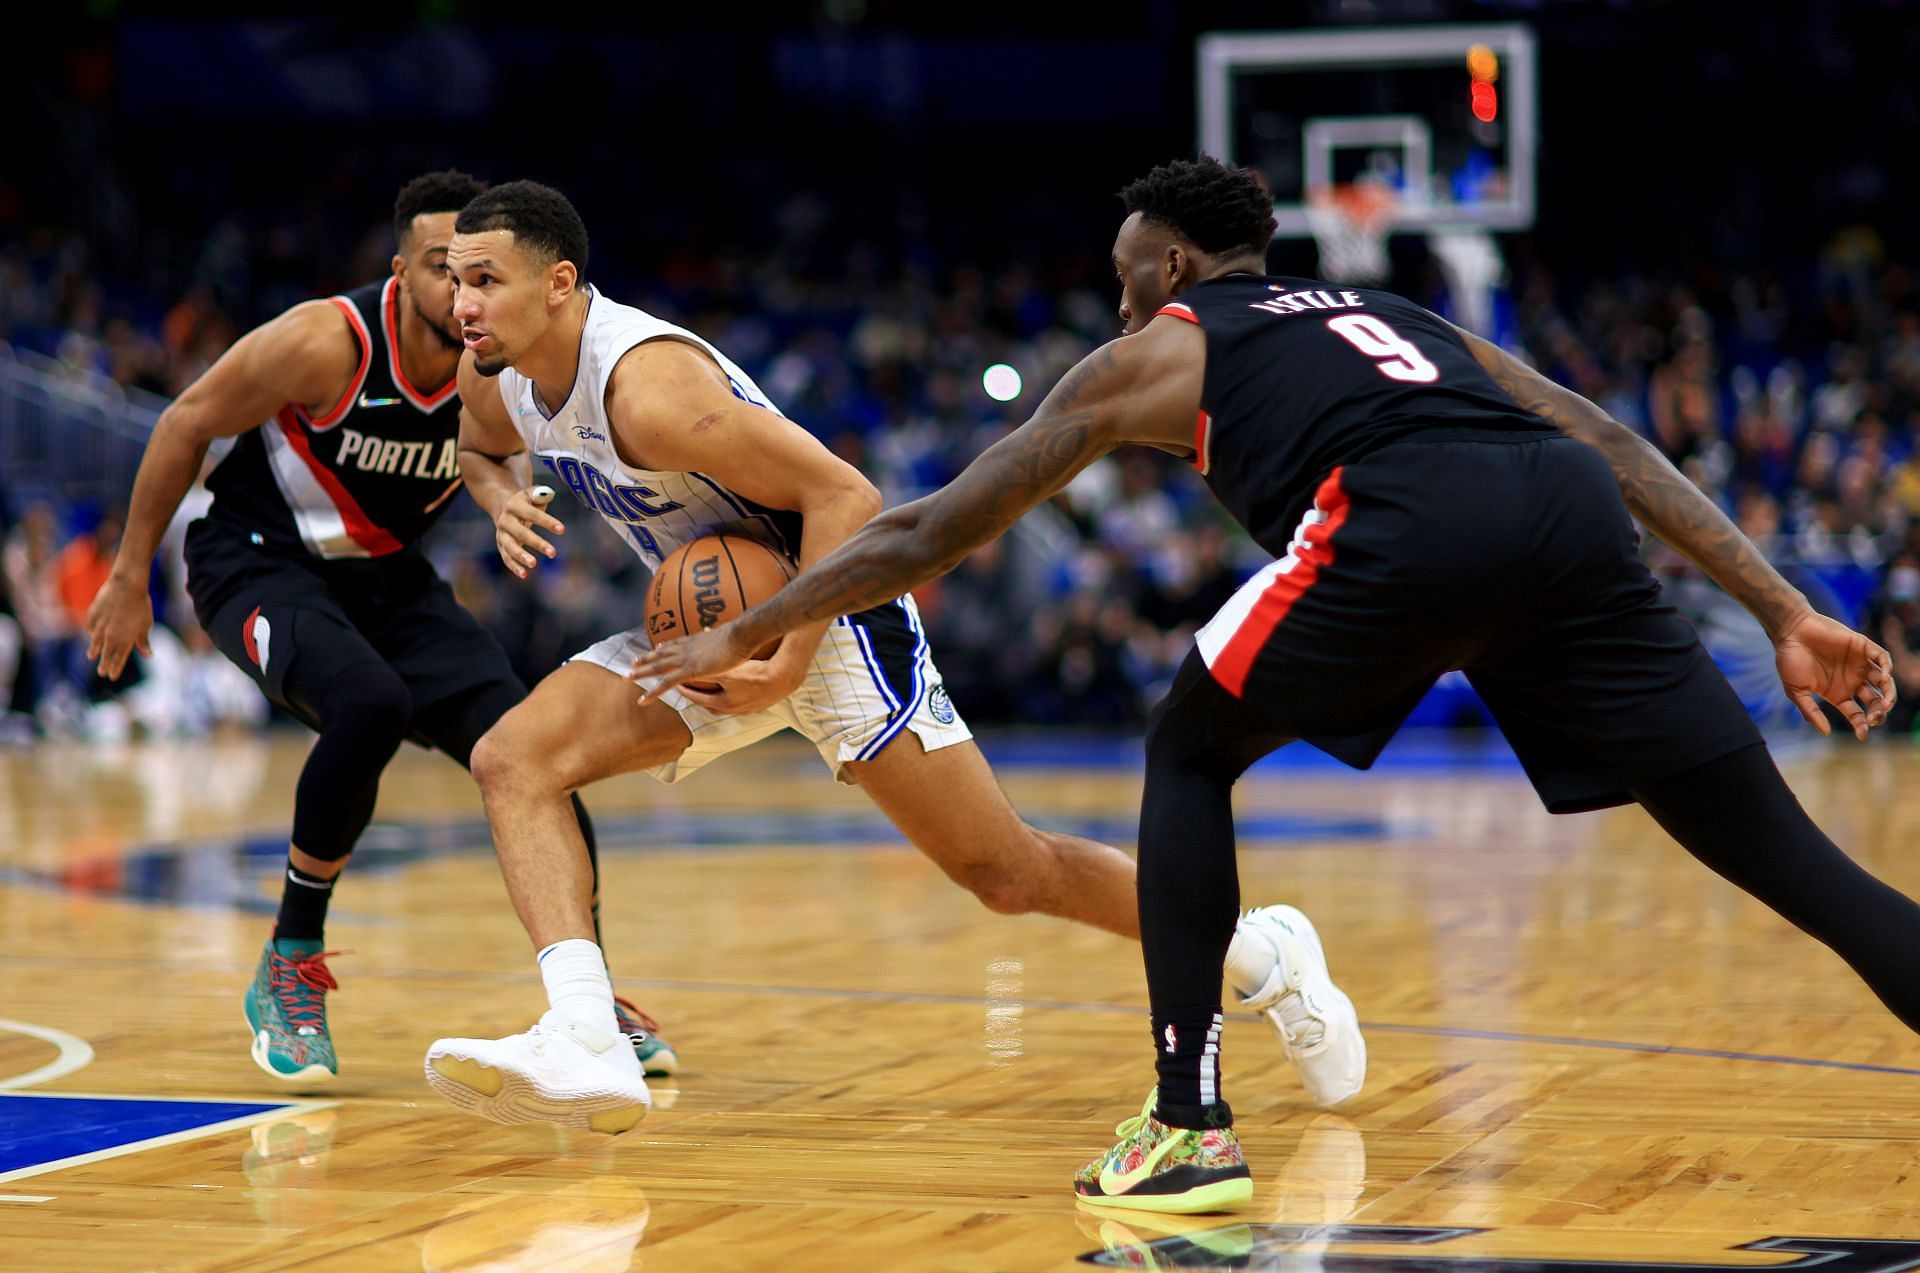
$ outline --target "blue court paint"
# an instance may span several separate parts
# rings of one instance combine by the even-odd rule
[[[1015,732],[1000,734],[989,732],[979,739],[985,756],[997,770],[1071,768],[1143,772],[1144,744],[1140,737],[1114,734]],[[1518,760],[1497,730],[1404,729],[1390,743],[1372,769],[1376,772],[1519,772]],[[1344,774],[1358,778],[1359,772],[1303,742],[1287,745],[1254,765],[1253,774],[1260,776],[1277,776],[1295,772]]]
[[[108,861],[81,862],[55,871],[0,866],[0,882],[171,905],[204,905],[250,913],[271,913],[278,908],[268,882],[282,871],[287,847],[282,832],[236,839],[144,848]],[[832,850],[906,844],[895,828],[876,810],[771,809],[753,810],[662,809],[642,815],[596,816],[595,825],[602,852],[668,852],[791,847]],[[353,863],[357,878],[451,856],[492,856],[491,837],[484,820],[379,823],[367,828]],[[1425,836],[1426,828],[1417,822],[1355,813],[1320,813],[1299,810],[1248,814],[1236,820],[1242,849],[1254,851],[1319,844]],[[1135,842],[1138,819],[1129,809],[1096,816],[1033,815],[1032,822],[1043,829],[1124,846]],[[335,918],[352,917],[336,908]]]
[[[0,1178],[71,1158],[129,1147],[143,1141],[189,1133],[233,1120],[293,1107],[283,1103],[251,1103],[181,1100],[120,1099],[86,1096],[0,1094]]]

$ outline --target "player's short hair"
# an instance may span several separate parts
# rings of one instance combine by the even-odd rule
[[[441,170],[416,176],[400,188],[394,203],[393,222],[396,243],[404,243],[411,230],[414,219],[423,214],[457,213],[486,189],[485,183],[466,173],[455,170]]]
[[[571,261],[583,281],[587,273],[588,237],[584,223],[570,201],[555,188],[527,180],[518,180],[489,187],[461,210],[455,224],[456,233],[469,234],[503,230],[513,233],[517,246],[529,250],[546,262]]]
[[[1144,219],[1171,229],[1204,252],[1215,254],[1238,250],[1264,253],[1276,227],[1271,198],[1252,169],[1231,167],[1210,156],[1202,156],[1194,160],[1177,160],[1158,167],[1123,188],[1118,194],[1129,213],[1140,213]]]

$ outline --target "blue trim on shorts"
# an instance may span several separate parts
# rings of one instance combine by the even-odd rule
[[[864,661],[872,678],[889,707],[889,718],[900,710],[900,701],[885,678],[872,645],[869,630],[863,625],[854,623],[847,617],[846,622],[853,631]]]
[[[916,639],[912,655],[912,695],[905,707],[896,711],[878,736],[855,756],[855,760],[866,760],[877,754],[906,726],[924,698],[927,686],[924,671],[929,647],[925,633],[917,619],[916,613],[903,598],[894,602],[900,609]]]

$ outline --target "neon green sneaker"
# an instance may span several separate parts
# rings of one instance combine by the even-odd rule
[[[253,1035],[251,1054],[256,1064],[272,1077],[292,1083],[325,1083],[337,1076],[337,1060],[326,1022],[324,992],[339,988],[325,961],[339,952],[322,951],[322,941],[301,939],[267,940],[244,1002],[246,1020]]]
[[[1075,1190],[1084,1205],[1181,1214],[1227,1210],[1250,1202],[1253,1184],[1238,1141],[1231,1128],[1190,1129],[1170,1127],[1153,1117],[1157,1091],[1149,1096],[1139,1115],[1116,1126],[1120,1141],[1103,1155],[1087,1164],[1075,1177]]]
[[[658,1023],[629,1000],[615,996],[615,1015],[619,1032],[629,1036],[646,1078],[658,1078],[674,1074],[678,1068],[678,1056],[671,1044],[660,1036]]]

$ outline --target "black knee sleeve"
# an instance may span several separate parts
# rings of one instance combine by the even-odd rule
[[[410,695],[400,677],[384,663],[362,662],[340,670],[314,697],[321,733],[302,771],[296,790],[292,844],[302,852],[324,861],[337,861],[349,855],[372,814],[380,775],[406,735],[411,713]]]

